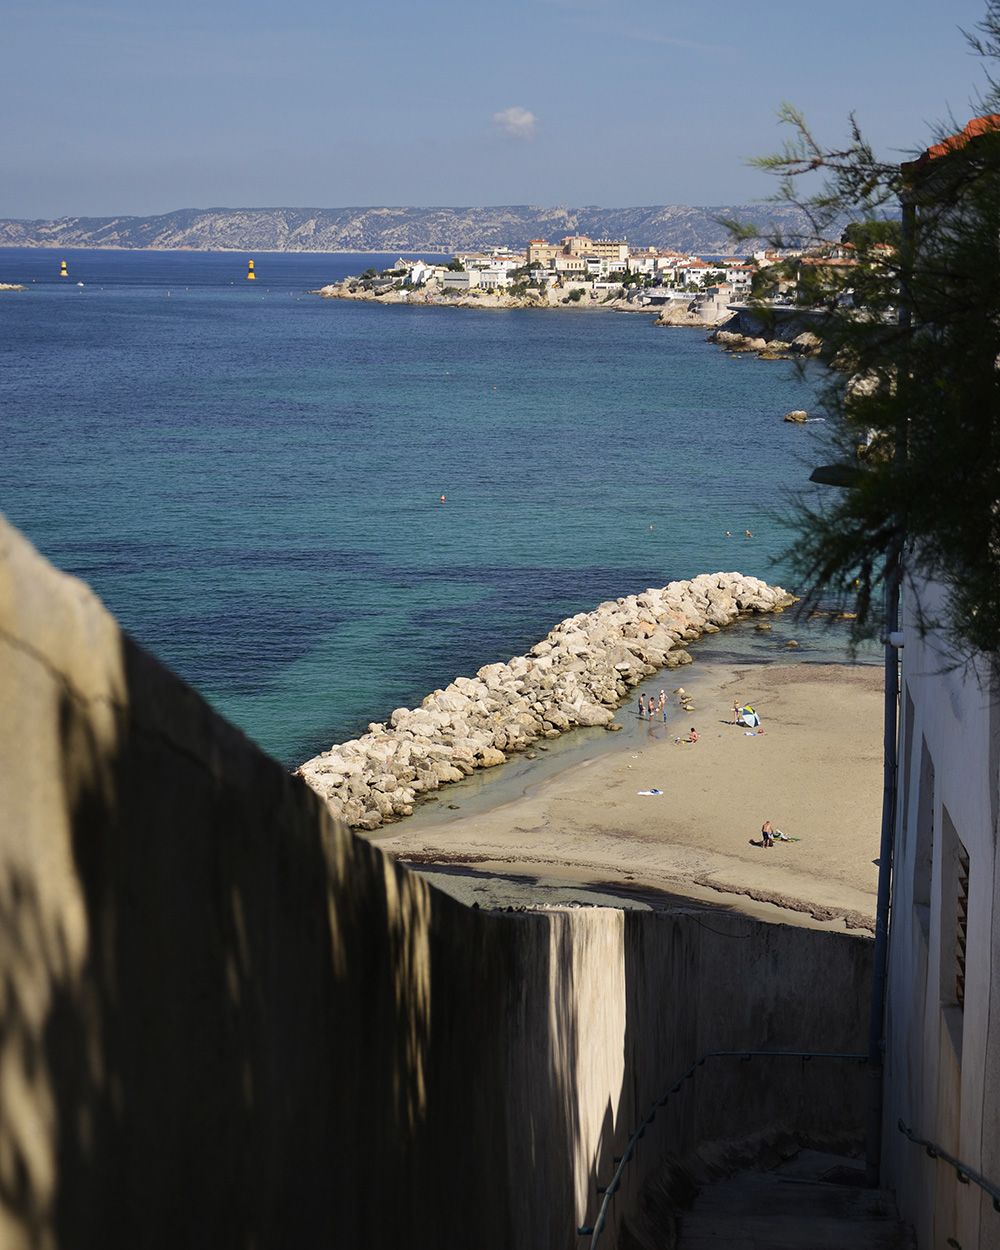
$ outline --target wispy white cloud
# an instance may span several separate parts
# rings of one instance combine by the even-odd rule
[[[627,5],[618,0],[539,0],[540,3],[556,6],[569,11],[574,24],[585,29],[590,29],[605,35],[609,33],[630,41],[657,44],[713,54],[733,54],[739,50],[731,46],[713,44],[662,33],[652,23],[659,23],[662,15],[655,8],[650,24],[643,26],[637,25],[633,16],[632,20],[624,20],[624,11]],[[630,7],[634,9],[643,6],[632,3]]]
[[[619,27],[619,32],[627,38],[637,41],[691,49],[715,54],[719,53],[730,54],[738,50],[731,46],[709,44],[657,33],[656,31],[633,27]]]
[[[534,138],[537,119],[529,110],[519,106],[514,106],[493,114],[493,122],[509,137],[528,142]]]

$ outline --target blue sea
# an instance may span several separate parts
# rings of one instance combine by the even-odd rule
[[[791,586],[794,579],[781,555],[793,538],[775,517],[809,472],[816,426],[788,426],[785,411],[815,406],[815,378],[786,362],[729,356],[705,341],[705,331],[654,328],[652,316],[589,310],[471,310],[323,300],[309,291],[370,266],[385,268],[396,256],[254,253],[257,281],[247,282],[247,254],[64,250],[0,249],[0,281],[25,283],[27,292],[0,292],[0,508],[56,565],[89,581],[127,630],[289,767],[479,666],[522,652],[562,618],[606,600],[705,572],[736,569]],[[841,659],[841,640],[816,634],[802,654]]]

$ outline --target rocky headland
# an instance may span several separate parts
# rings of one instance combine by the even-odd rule
[[[564,288],[531,289],[522,294],[511,294],[505,291],[478,289],[460,293],[441,286],[437,281],[430,281],[424,287],[407,289],[393,284],[381,284],[356,277],[348,277],[340,282],[327,285],[312,293],[324,298],[369,301],[386,304],[431,305],[486,309],[537,308],[564,308],[572,310],[600,308],[605,310],[652,313],[654,310],[624,296],[598,299],[585,298],[571,299]]]
[[[615,727],[614,712],[632,688],[661,668],[673,669],[691,662],[686,645],[706,633],[718,631],[745,614],[778,612],[795,601],[786,590],[736,572],[706,575],[610,601],[561,622],[525,655],[482,667],[474,677],[461,677],[427,696],[418,709],[397,708],[387,722],[372,722],[366,735],[332,747],[300,766],[298,773],[326,800],[333,814],[355,828],[369,830],[409,814],[420,797],[481,768],[495,767],[541,738],[554,738],[577,726]]]
[[[369,301],[385,304],[442,305],[454,307],[488,309],[532,308],[579,310],[605,310],[656,315],[653,324],[659,326],[713,329],[732,319],[732,311],[722,302],[701,296],[672,297],[666,304],[645,302],[640,292],[613,294],[602,291],[592,294],[576,282],[567,287],[533,288],[515,295],[508,291],[480,289],[462,293],[450,290],[435,279],[416,289],[406,288],[399,282],[351,276],[313,292],[324,298]],[[576,298],[572,293],[581,291],[583,296]]]

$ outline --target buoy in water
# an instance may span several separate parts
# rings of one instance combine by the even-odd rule
[[[60,277],[68,277],[67,263],[64,259],[61,263]]]
[[[446,497],[443,493],[440,497],[441,502],[445,502]]]
[[[247,280],[256,280],[256,275],[254,271],[254,262],[251,258],[248,263],[248,267]]]

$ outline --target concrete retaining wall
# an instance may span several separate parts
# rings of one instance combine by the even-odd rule
[[[15,531],[0,521],[0,1246],[7,1248],[222,1247],[571,1247],[637,1117],[701,1051],[734,1046],[863,1050],[871,945],[860,939],[720,917],[582,910],[497,915],[466,910],[331,821],[319,797],[269,759],[124,635],[86,587],[50,568]],[[823,1135],[853,1129],[863,1118],[863,1073],[853,1064],[775,1062],[764,1068],[725,1061],[701,1072],[647,1137],[612,1216],[619,1222],[662,1153],[779,1124]]]

